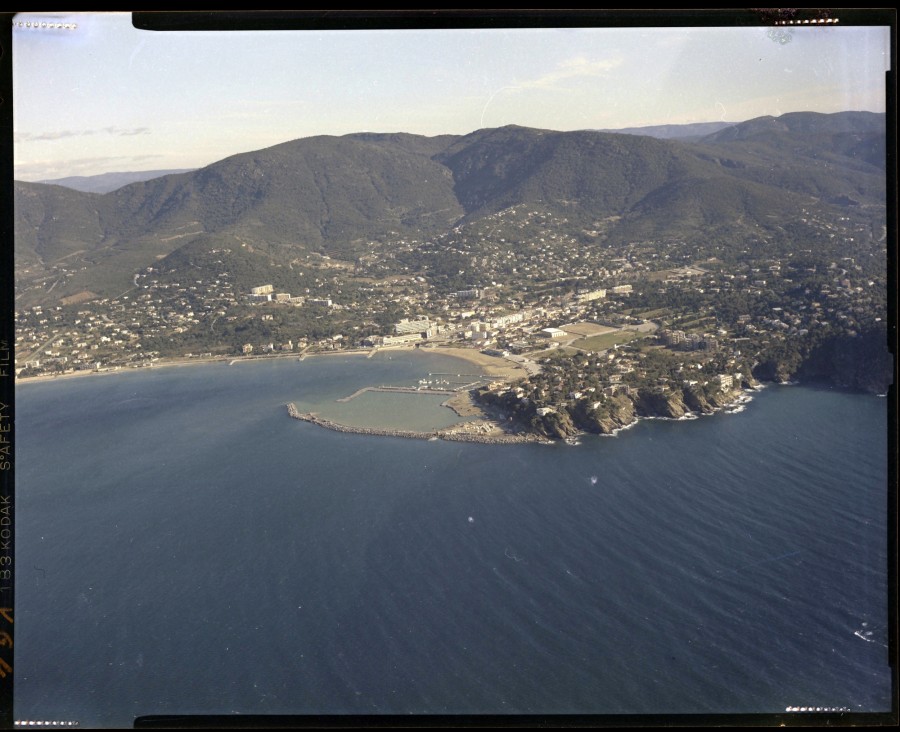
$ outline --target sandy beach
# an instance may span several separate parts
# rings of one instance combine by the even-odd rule
[[[225,362],[230,364],[284,358],[310,358],[322,356],[371,356],[381,352],[394,351],[416,351],[416,346],[395,346],[375,349],[353,349],[307,353],[299,352],[261,356],[227,356],[223,357],[161,360],[152,365],[137,368],[125,367],[98,371],[88,370],[52,375],[45,375],[16,379],[16,386],[29,383],[38,383],[63,379],[105,376],[144,370],[209,364]],[[455,357],[477,366],[481,373],[511,380],[525,376],[526,372],[521,366],[502,358],[484,354],[474,349],[459,347],[429,346],[418,348],[423,352]]]
[[[478,366],[483,373],[505,379],[515,379],[527,376],[526,370],[516,363],[503,358],[485,354],[475,349],[447,346],[433,346],[419,349],[426,352],[456,357]]]
[[[90,370],[84,370],[67,373],[42,375],[24,378],[16,377],[16,387],[25,384],[79,378],[104,376],[157,369],[198,365],[207,365],[215,363],[248,360],[252,359],[228,357],[224,358],[212,358],[183,360],[179,359],[161,360],[151,366],[135,367],[123,367],[106,369],[98,371]]]

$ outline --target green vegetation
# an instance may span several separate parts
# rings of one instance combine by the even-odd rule
[[[885,193],[884,168],[876,153],[884,148],[884,116],[868,113],[800,114],[736,125],[692,144],[635,136],[586,131],[561,133],[510,126],[459,137],[367,134],[307,138],[231,157],[196,171],[139,182],[101,196],[54,186],[16,183],[15,215],[17,274],[23,302],[48,304],[83,289],[114,297],[130,274],[205,234],[232,235],[282,266],[307,253],[318,253],[352,262],[363,256],[383,256],[407,240],[425,248],[432,239],[517,205],[564,221],[573,252],[642,241],[648,253],[660,239],[671,243],[670,259],[681,255],[678,247],[704,241],[706,251],[691,262],[714,256],[731,267],[748,241],[757,259],[761,248],[777,257],[808,243],[818,248],[834,245],[830,231],[817,223],[837,211],[873,228],[870,234],[879,237]],[[455,260],[447,250],[422,248],[397,265],[428,274],[448,291],[467,287],[480,268]],[[537,220],[511,240],[517,250],[539,246]],[[644,256],[651,280],[661,277],[667,263]],[[498,275],[515,280],[517,266],[511,261],[498,265]]]
[[[25,374],[107,365],[149,365],[157,357],[290,350],[334,350],[379,342],[403,318],[427,317],[439,326],[431,336],[541,357],[541,328],[586,320],[623,330],[578,339],[572,346],[547,351],[543,372],[512,392],[487,396],[534,431],[558,436],[579,429],[608,431],[640,414],[672,415],[715,408],[731,380],[809,378],[880,391],[892,373],[885,350],[887,286],[884,169],[874,152],[884,145],[883,114],[794,115],[746,122],[691,144],[595,132],[558,133],[511,126],[458,137],[365,134],[304,139],[229,158],[204,169],[134,184],[102,196],[50,186],[16,184],[17,353],[34,355]],[[271,284],[276,302],[249,297],[251,288]],[[648,319],[658,326],[654,336],[634,331]]]

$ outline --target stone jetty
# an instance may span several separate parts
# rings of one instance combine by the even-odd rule
[[[441,439],[450,441],[491,444],[551,443],[551,441],[536,435],[525,433],[488,433],[480,431],[478,427],[473,428],[470,423],[428,432],[352,426],[339,423],[323,418],[314,413],[304,413],[299,411],[293,403],[287,403],[288,415],[292,418],[311,423],[334,431],[347,433],[396,437],[425,440]]]

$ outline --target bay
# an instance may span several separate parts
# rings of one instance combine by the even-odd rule
[[[21,386],[17,393],[16,716],[23,719],[73,719],[85,726],[129,726],[137,715],[235,713],[274,714],[560,714],[778,713],[790,706],[842,707],[861,712],[890,710],[890,672],[887,662],[887,410],[885,398],[803,387],[770,387],[758,393],[742,412],[685,421],[645,421],[613,438],[583,436],[580,445],[482,445],[341,434],[288,418],[283,404],[369,425],[431,429],[458,420],[434,397],[368,393],[344,404],[333,401],[368,385],[406,385],[435,372],[465,372],[461,361],[431,354],[397,353],[388,358],[330,357],[160,369]]]

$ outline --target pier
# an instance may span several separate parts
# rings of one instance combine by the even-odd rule
[[[418,388],[414,387],[384,386],[373,387],[369,386],[360,389],[346,397],[339,398],[335,401],[345,403],[369,391],[378,392],[401,393],[425,394],[440,395],[453,395],[458,393],[459,389],[438,389],[427,387]]]
[[[460,378],[464,377],[468,378],[472,378],[480,380],[483,379],[495,379],[498,377],[487,374],[479,374],[443,373],[429,372],[428,377],[437,376],[454,376]]]

